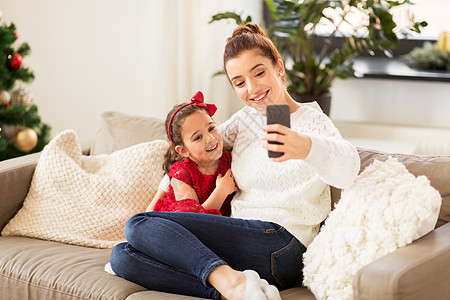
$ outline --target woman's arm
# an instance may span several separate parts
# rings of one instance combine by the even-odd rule
[[[277,124],[267,125],[267,132],[279,132],[267,134],[265,139],[282,143],[282,145],[267,144],[266,147],[272,151],[284,152],[284,155],[278,158],[274,158],[273,161],[281,162],[290,159],[302,159],[309,163],[317,172],[324,182],[328,184],[339,188],[343,188],[352,184],[360,169],[360,162],[357,150],[351,143],[343,139],[337,129],[328,117],[320,113],[310,112],[311,117],[301,121],[308,123],[308,134],[303,134],[281,125]]]
[[[360,160],[357,148],[349,142],[343,139],[318,136],[311,136],[311,151],[304,160],[314,167],[323,180],[328,184],[342,189],[347,187],[353,183],[360,170]]]

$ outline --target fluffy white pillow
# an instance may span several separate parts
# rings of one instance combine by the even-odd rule
[[[304,283],[314,294],[319,299],[353,299],[352,283],[353,277],[359,269],[380,257],[410,243],[414,240],[433,230],[437,220],[441,203],[441,197],[438,191],[430,186],[429,180],[424,176],[414,177],[397,159],[390,158],[385,162],[376,161],[362,172],[351,187],[343,191],[341,199],[330,214],[320,232],[309,246],[304,256]]]
[[[18,235],[79,245],[102,248],[110,248],[124,239],[123,227],[127,220],[134,214],[145,211],[156,191],[158,184],[163,176],[162,161],[169,144],[165,141],[159,140],[143,143],[120,150],[108,155],[83,156],[78,138],[72,129],[59,134],[44,148],[35,171],[29,192],[21,209],[2,231],[2,235]]]

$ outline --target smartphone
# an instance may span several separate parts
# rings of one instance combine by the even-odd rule
[[[273,105],[268,105],[266,108],[267,124],[281,124],[287,127],[290,127],[290,108],[288,104],[275,104]],[[272,158],[273,157],[279,157],[283,155],[285,153],[281,152],[268,151],[268,156]],[[271,142],[269,141],[270,144],[281,144],[277,142]]]

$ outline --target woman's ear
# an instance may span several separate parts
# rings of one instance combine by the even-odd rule
[[[178,145],[179,146],[175,146],[175,151],[179,154],[184,157],[188,157],[189,155],[189,154],[186,148],[182,146]]]
[[[278,72],[281,76],[284,75],[285,71],[284,68],[284,64],[282,60],[283,59],[278,59],[277,63],[278,71]]]

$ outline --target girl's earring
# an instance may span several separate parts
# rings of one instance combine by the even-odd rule
[[[281,75],[279,76],[283,76],[283,72],[278,73]]]

